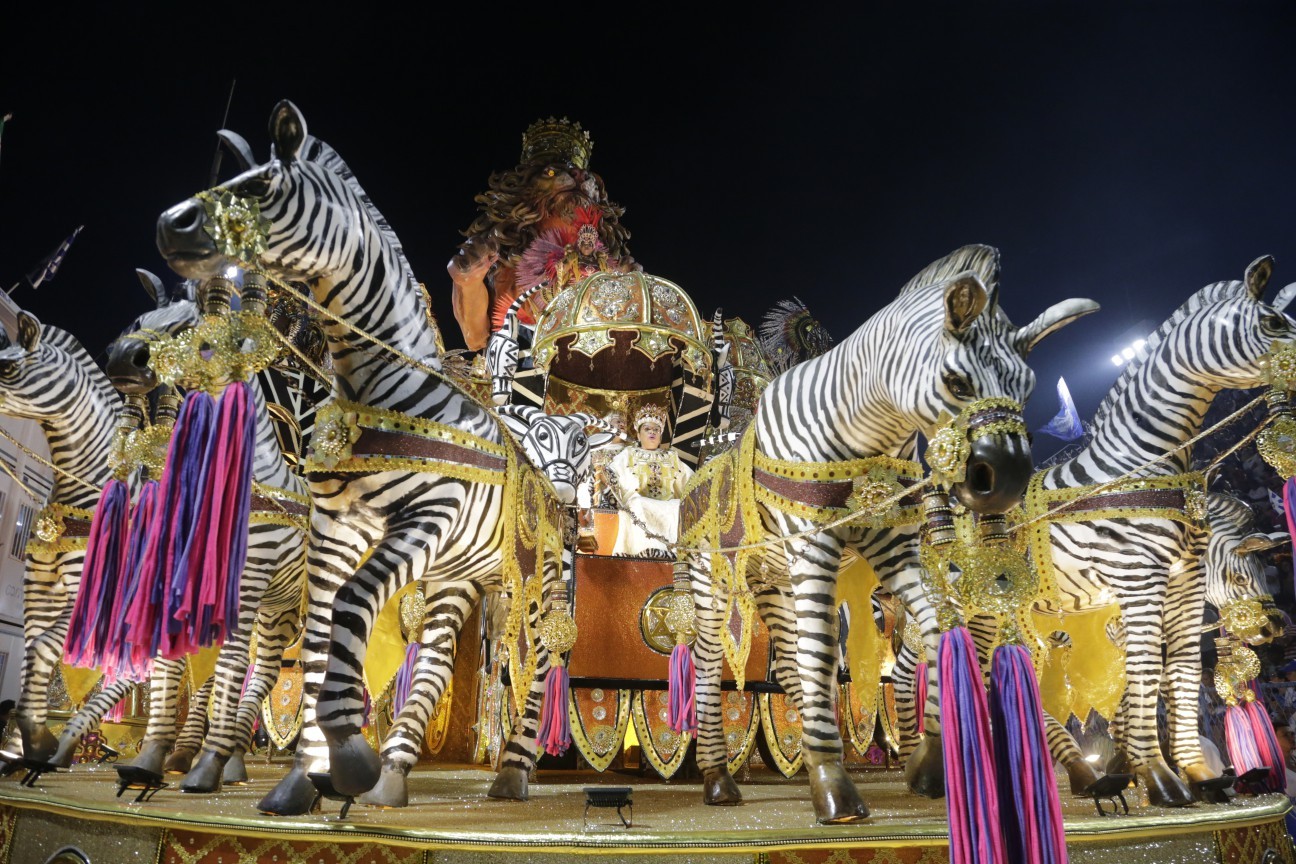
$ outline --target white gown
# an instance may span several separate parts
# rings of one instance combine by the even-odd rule
[[[621,506],[633,513],[639,524],[625,512],[619,513],[618,532],[613,554],[637,556],[650,552],[664,553],[668,551],[662,538],[674,544],[678,536],[678,518],[680,499],[693,472],[670,447],[649,451],[637,446],[630,446],[621,451],[609,464],[607,470],[614,478],[614,487]]]

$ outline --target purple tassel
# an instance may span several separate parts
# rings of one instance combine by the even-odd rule
[[[985,688],[971,636],[965,627],[960,626],[942,633],[938,650],[941,736],[944,756],[951,864],[1007,864],[1007,857],[1000,817]]]
[[[669,703],[668,724],[670,729],[678,733],[696,733],[698,726],[696,713],[695,692],[695,669],[690,647],[686,644],[677,644],[673,650],[670,658],[668,683]]]
[[[105,486],[93,516],[82,573],[82,581],[76,597],[65,646],[66,659],[70,665],[95,668],[101,665],[101,656],[109,644],[108,637],[120,604],[119,589],[126,560],[127,539],[129,532],[129,492],[124,481],[113,479]]]
[[[398,715],[409,697],[412,687],[417,656],[419,649],[419,643],[415,642],[408,645],[405,659],[398,671],[395,680],[392,697],[392,710],[394,715]]]
[[[547,672],[544,699],[538,733],[538,742],[546,753],[557,756],[565,753],[572,741],[570,722],[568,711],[569,677],[565,666],[555,662]]]
[[[999,805],[1009,862],[1013,864],[1064,864],[1068,861],[1061,808],[1051,755],[1047,745],[1037,683],[1029,652],[1021,645],[1005,644],[996,649],[993,659],[990,704]]]
[[[176,421],[163,478],[164,497],[162,522],[163,526],[160,572],[164,578],[163,599],[165,606],[156,630],[156,652],[168,659],[176,659],[199,649],[188,639],[182,620],[175,616],[185,600],[192,575],[184,552],[191,544],[196,532],[206,469],[210,463],[209,455],[214,431],[214,400],[204,392],[191,392],[186,395]]]
[[[127,645],[129,622],[128,614],[140,589],[140,575],[147,542],[151,534],[158,509],[159,483],[151,479],[144,484],[131,514],[126,557],[123,573],[124,583],[119,593],[119,601],[115,603],[112,625],[107,638],[109,650],[104,659],[104,676],[109,682],[121,678],[141,682],[147,678],[151,667],[151,659],[134,657]]]
[[[1270,721],[1262,703],[1258,700],[1227,707],[1225,714],[1225,740],[1230,759],[1236,772],[1239,776],[1253,769],[1262,767],[1270,769],[1263,786],[1272,793],[1285,790],[1285,773],[1283,759]]]

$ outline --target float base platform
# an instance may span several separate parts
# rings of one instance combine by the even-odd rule
[[[598,860],[767,864],[924,864],[949,861],[943,804],[905,794],[899,772],[863,771],[854,777],[873,814],[867,822],[849,826],[814,825],[804,775],[789,780],[755,769],[741,782],[746,801],[741,807],[703,807],[698,781],[663,781],[619,773],[541,772],[526,803],[484,799],[492,774],[479,767],[426,767],[411,774],[411,807],[385,811],[357,805],[340,822],[337,802],[325,801],[322,816],[271,817],[258,814],[254,805],[286,769],[282,765],[248,764],[252,782],[213,796],[183,794],[170,786],[142,805],[116,799],[116,773],[111,766],[79,766],[71,772],[42,776],[35,788],[22,788],[11,777],[0,782],[0,864],[43,864],[70,846],[84,856],[57,859],[95,864],[250,864],[254,862],[328,864],[498,864],[517,861]],[[1232,804],[1171,810],[1140,806],[1130,790],[1130,815],[1098,817],[1092,800],[1063,797],[1071,863],[1296,864],[1282,821],[1290,802],[1282,795],[1238,799]],[[633,786],[633,827],[623,828],[612,809],[591,808],[585,825],[586,786]]]

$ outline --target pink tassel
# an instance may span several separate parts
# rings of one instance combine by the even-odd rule
[[[668,724],[670,729],[679,733],[687,732],[695,733],[698,728],[695,699],[695,683],[696,675],[690,647],[683,643],[675,645],[670,658],[668,683],[669,703]]]
[[[197,648],[221,643],[237,618],[239,580],[245,562],[255,438],[253,407],[250,387],[242,381],[228,385],[220,400],[211,447],[203,475],[201,506],[192,540],[184,552],[184,565],[189,574],[183,601],[173,613],[174,619],[186,622],[184,642]]]
[[[413,642],[408,645],[405,659],[397,673],[393,687],[392,701],[392,710],[394,715],[399,714],[411,693],[415,667],[420,646],[418,642]]]
[[[66,660],[71,665],[94,669],[100,666],[118,603],[128,549],[129,519],[129,492],[122,480],[112,479],[104,488],[92,520],[80,585],[75,601],[65,644]]]
[[[1285,790],[1285,774],[1283,760],[1268,716],[1260,702],[1256,700],[1227,708],[1225,714],[1225,739],[1228,752],[1235,771],[1239,776],[1257,768],[1269,768],[1269,773],[1264,784],[1268,791],[1276,792]]]
[[[1044,729],[1043,716],[1035,673],[1029,652],[1022,645],[1004,644],[995,650],[992,666],[991,715],[1002,828],[1011,864],[1064,864],[1068,861],[1059,795]]]
[[[153,479],[144,484],[131,514],[124,578],[125,584],[119,593],[107,639],[107,649],[103,665],[105,682],[109,684],[121,678],[137,682],[146,680],[151,667],[151,658],[137,658],[127,644],[129,613],[140,590],[152,590],[140,582],[141,564],[147,538],[153,530],[152,525],[156,520],[159,483]]]
[[[928,671],[924,650],[918,661],[916,668],[914,701],[916,713],[916,725],[917,731],[920,736],[925,734],[925,709],[927,701]]]
[[[545,693],[538,733],[538,742],[545,752],[551,755],[560,755],[568,749],[572,740],[568,710],[569,678],[565,666],[555,662],[550,668],[546,677]]]
[[[941,736],[944,756],[951,864],[1006,864],[1008,859],[1001,825],[985,688],[971,636],[965,627],[960,626],[942,633],[938,650]]]

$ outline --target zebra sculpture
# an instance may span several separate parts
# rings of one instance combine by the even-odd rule
[[[441,373],[436,334],[425,312],[423,296],[393,232],[334,151],[309,136],[298,108],[286,101],[277,104],[269,124],[276,157],[228,182],[223,189],[251,201],[269,225],[261,262],[273,274],[305,282],[332,320],[325,327],[333,362],[335,401],[321,410],[308,477],[314,507],[308,544],[309,607],[302,652],[305,686],[303,741],[291,772],[258,806],[273,813],[305,812],[315,795],[306,772],[322,766],[318,734],[324,738],[332,784],[342,794],[362,794],[379,782],[385,766],[361,736],[363,698],[361,672],[371,621],[395,591],[414,580],[423,579],[426,616],[412,692],[388,737],[399,739],[412,763],[422,742],[410,734],[429,717],[448,680],[448,668],[462,623],[485,591],[509,586],[518,630],[534,634],[542,604],[509,584],[510,545],[519,528],[509,520],[512,496],[524,478],[497,415],[464,394]],[[201,277],[216,273],[225,261],[202,226],[212,217],[196,197],[165,211],[158,223],[158,248],[178,273]],[[529,650],[536,674],[513,685],[527,688],[525,706],[489,795],[525,799],[549,651],[533,641]],[[516,517],[533,525],[550,506],[543,495]],[[544,571],[542,582],[558,578],[557,561],[535,549]]]
[[[120,398],[81,344],[67,332],[41,323],[25,310],[18,314],[17,340],[12,343],[6,333],[0,343],[0,414],[37,421],[46,437],[55,471],[52,491],[38,521],[58,527],[54,533],[38,531],[27,546],[24,579],[24,649],[22,686],[14,713],[25,758],[47,762],[59,751],[59,740],[48,730],[48,690],[52,672],[62,660],[74,601],[80,584],[91,517],[100,492],[77,480],[101,487],[111,479],[110,455]],[[130,684],[121,683],[114,689],[124,694]]]
[[[1195,293],[1161,325],[1123,372],[1096,413],[1090,443],[1075,456],[1036,475],[1027,496],[1027,518],[1060,508],[1032,528],[1029,537],[1044,589],[1040,608],[1048,613],[1080,611],[1118,602],[1125,631],[1126,687],[1117,722],[1126,752],[1154,805],[1183,806],[1193,801],[1192,792],[1166,763],[1158,745],[1155,707],[1163,675],[1162,646],[1177,674],[1170,691],[1170,715],[1195,716],[1199,678],[1187,679],[1188,655],[1199,651],[1201,604],[1201,594],[1203,557],[1207,543],[1207,502],[1200,475],[1191,473],[1192,448],[1184,446],[1200,432],[1206,413],[1219,390],[1252,388],[1264,384],[1263,360],[1275,341],[1296,336],[1296,325],[1280,311],[1261,302],[1273,265],[1267,255],[1249,265],[1243,281],[1216,282]],[[1171,728],[1171,752],[1192,783],[1213,777],[1201,754],[1196,726],[1177,722]],[[1056,586],[1057,607],[1047,585],[1050,574]],[[1059,736],[1050,733],[1050,746],[1059,747]]]
[[[737,585],[748,585],[775,647],[774,675],[799,709],[815,814],[821,822],[855,821],[868,812],[844,768],[834,702],[837,615],[832,603],[842,550],[849,545],[872,564],[884,586],[908,604],[918,602],[917,524],[868,529],[843,526],[822,531],[824,511],[840,514],[856,476],[882,462],[869,457],[910,457],[917,433],[932,438],[943,412],[958,414],[973,406],[966,433],[971,453],[965,481],[953,487],[960,500],[975,511],[1003,511],[1017,501],[1031,472],[1026,435],[977,432],[990,415],[1023,429],[1019,412],[1035,381],[1024,359],[1040,338],[1098,307],[1088,300],[1057,303],[1024,328],[1013,327],[997,304],[998,252],[989,246],[968,246],[932,264],[907,284],[898,297],[834,349],[781,375],[762,393],[759,412],[737,449],[714,459],[698,472],[681,507],[681,547],[687,547],[694,528],[714,518],[727,492],[738,499],[731,522],[718,522],[702,544],[713,548],[786,537],[745,561],[730,562]],[[742,796],[727,768],[720,710],[721,634],[728,608],[724,580],[713,578],[718,556],[708,561],[682,548],[697,611],[695,651],[697,675],[698,763],[704,774],[704,802],[711,804],[736,804]],[[940,772],[939,749],[915,770]],[[745,485],[758,503],[748,509]],[[927,609],[926,621],[934,626],[934,611]]]
[[[278,675],[283,652],[300,630],[300,603],[305,583],[304,526],[308,512],[305,483],[288,468],[260,386],[254,377],[251,384],[255,422],[254,482],[245,568],[239,581],[239,614],[218,654],[211,692],[211,723],[197,762],[190,767],[195,752],[178,746],[168,759],[167,753],[177,741],[175,714],[180,680],[170,663],[161,667],[172,674],[157,675],[152,679],[150,723],[139,755],[133,764],[151,771],[188,772],[180,787],[187,792],[219,791],[223,779],[236,783],[247,779],[242,763],[260,707]],[[123,393],[146,393],[157,387],[157,377],[149,365],[150,343],[160,336],[173,336],[196,325],[201,317],[192,289],[142,317],[109,347],[107,371],[115,387]],[[256,656],[249,659],[250,639],[256,634]],[[155,276],[155,296],[163,289]]]
[[[510,399],[513,381],[519,366],[521,351],[520,337],[523,326],[517,316],[524,303],[534,294],[549,283],[541,282],[523,292],[508,306],[502,326],[492,333],[486,347],[485,358],[486,366],[492,382],[492,400],[495,405],[506,405]],[[534,328],[525,328],[531,333]]]

